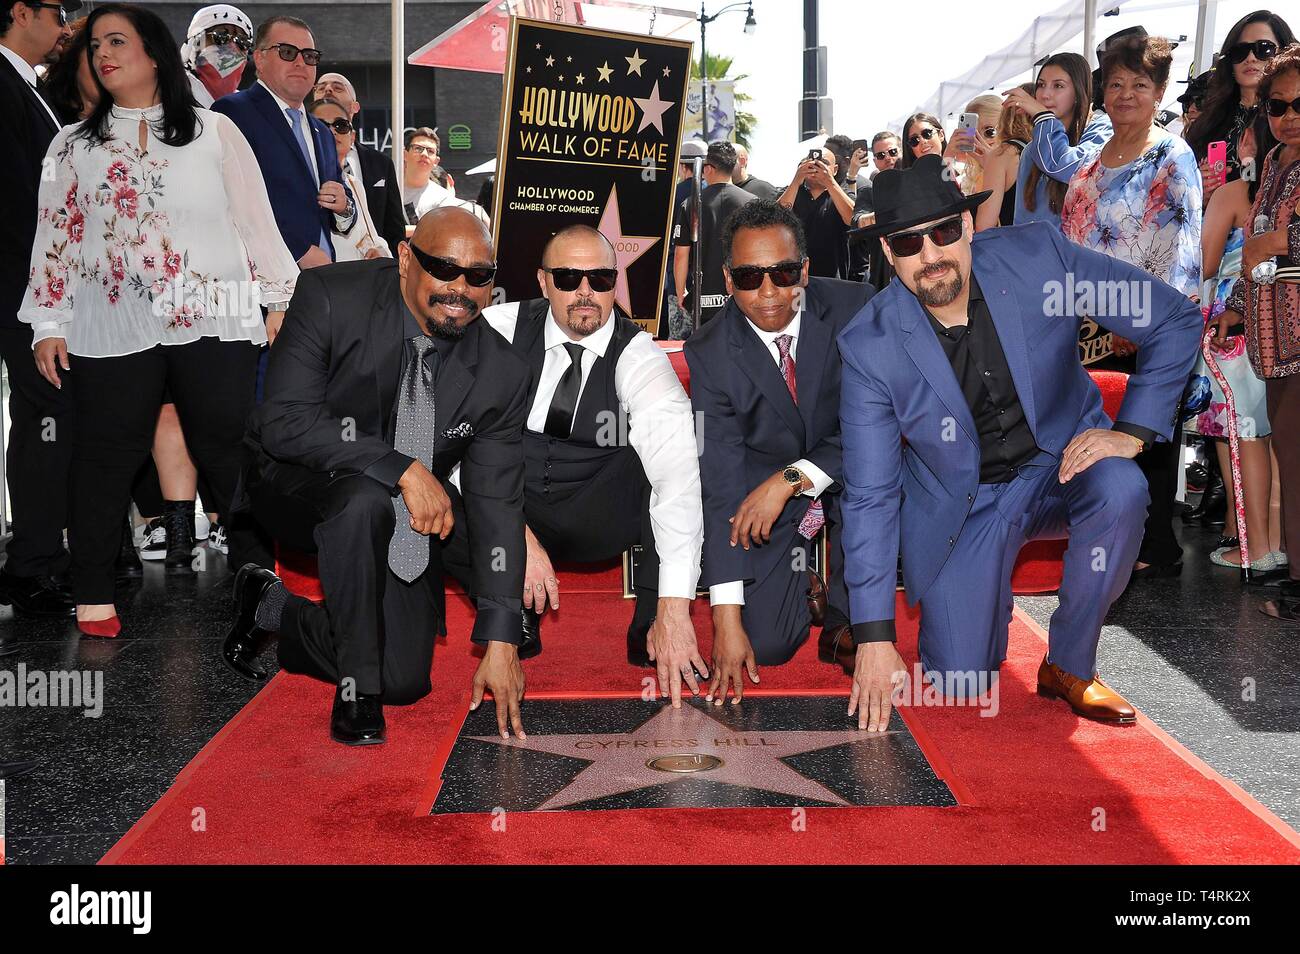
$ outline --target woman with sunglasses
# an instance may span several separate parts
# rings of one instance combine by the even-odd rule
[[[250,19],[238,8],[229,4],[217,4],[200,8],[191,20],[181,52],[184,65],[189,77],[191,89],[198,104],[206,108],[216,100],[237,90],[252,49],[253,26]]]
[[[348,110],[339,102],[329,97],[310,102],[309,111],[329,128],[334,138],[338,153],[339,165],[357,205],[357,222],[349,234],[336,237],[335,242],[335,261],[351,261],[367,258],[392,257],[390,250],[380,235],[369,212],[364,187],[352,174],[346,160],[354,144],[355,131]]]
[[[1241,176],[1243,163],[1255,157],[1255,150],[1248,132],[1257,114],[1259,85],[1266,65],[1279,49],[1296,41],[1293,31],[1281,16],[1266,10],[1252,12],[1237,22],[1227,34],[1216,63],[1198,117],[1187,132],[1186,137],[1200,165],[1205,203],[1218,187]],[[1209,144],[1221,141],[1226,143],[1226,168],[1220,173],[1210,168],[1207,156]]]
[[[903,128],[902,135],[903,149],[902,156],[898,164],[898,168],[910,168],[921,155],[934,154],[943,155],[947,148],[947,139],[940,121],[931,114],[917,113],[909,117]]]
[[[1291,44],[1270,61],[1258,87],[1271,133],[1279,144],[1264,155],[1261,175],[1251,210],[1249,233],[1242,250],[1242,279],[1236,283],[1217,322],[1216,344],[1222,345],[1231,327],[1245,320],[1246,351],[1256,372],[1265,380],[1267,411],[1274,438],[1282,502],[1283,547],[1289,559],[1287,578],[1282,584],[1280,613],[1300,619],[1300,44]]]
[[[961,175],[959,184],[963,192],[968,195],[984,190],[984,166],[988,157],[997,146],[997,126],[1002,103],[999,97],[989,94],[977,97],[968,103],[963,112],[974,114],[978,117],[974,134],[970,136],[962,127],[958,127],[950,138],[944,151],[944,156],[949,162],[956,163]]]
[[[210,505],[224,517],[241,470],[244,422],[251,408],[258,352],[266,340],[260,305],[279,320],[297,278],[297,267],[279,235],[256,158],[232,121],[195,105],[177,47],[160,16],[131,4],[107,4],[88,16],[91,60],[100,98],[88,119],[57,134],[46,156],[54,175],[42,182],[29,288],[18,317],[33,328],[38,371],[56,388],[70,374],[77,422],[70,476],[69,535],[78,626],[86,635],[115,637],[121,630],[114,603],[114,566],[132,480],[150,451],[165,390],[174,398],[193,458],[212,491]]]
[[[998,226],[1013,224],[1017,198],[1017,181],[1023,152],[1033,131],[1032,123],[1017,107],[1008,105],[1001,108],[994,137],[997,144],[984,160],[983,185],[991,194],[975,211],[975,229],[979,231]],[[1032,93],[1033,84],[1026,83],[1020,88],[1027,93]]]
[[[1115,132],[1096,157],[1080,166],[1069,186],[1062,211],[1061,230],[1070,241],[1135,265],[1193,299],[1198,299],[1201,269],[1201,180],[1188,143],[1158,125],[1156,117],[1168,80],[1173,54],[1167,39],[1137,35],[1113,44],[1102,59],[1104,104]],[[1145,534],[1132,579],[1180,574],[1182,549],[1172,531],[1172,516],[1179,464],[1176,442],[1159,442],[1144,450],[1136,459],[1146,475],[1151,499]],[[1099,327],[1081,344],[1085,365],[1105,360],[1117,370],[1133,372],[1136,347],[1129,340],[1107,334]]]
[[[1109,117],[1102,111],[1092,112],[1092,78],[1088,62],[1077,53],[1059,53],[1048,57],[1039,71],[1032,93],[1017,87],[1007,91],[1005,105],[1015,107],[1032,121],[1033,131],[1029,144],[1023,152],[1017,178],[1017,199],[1013,220],[1014,224],[1045,220],[1059,227],[1061,210],[1069,182],[1082,164],[1096,155],[1113,132]]]

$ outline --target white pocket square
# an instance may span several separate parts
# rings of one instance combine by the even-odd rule
[[[382,178],[374,182],[372,187],[380,187],[385,186],[386,182],[386,178]]]
[[[443,436],[448,439],[458,439],[473,436],[473,426],[468,422],[463,422],[453,427],[444,430]]]

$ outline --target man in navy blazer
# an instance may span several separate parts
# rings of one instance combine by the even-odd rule
[[[714,626],[713,678],[707,697],[721,705],[731,683],[737,702],[742,694],[742,669],[757,683],[757,666],[786,663],[808,637],[811,624],[823,626],[823,644],[851,646],[843,570],[838,497],[843,478],[839,417],[840,360],[834,339],[873,294],[872,286],[809,276],[805,235],[797,217],[773,200],[755,199],[735,211],[722,228],[723,278],[730,298],[718,315],[690,338],[684,348],[691,375],[691,398],[700,426],[700,466],[705,529],[702,579],[709,587]],[[828,529],[830,579],[826,585],[810,570],[813,541],[822,524]]]
[[[1198,307],[1164,282],[1122,261],[1076,246],[1044,222],[989,230],[974,237],[970,212],[988,193],[963,198],[938,156],[921,158],[911,169],[882,172],[875,181],[877,224],[865,232],[880,236],[897,279],[872,299],[840,336],[846,576],[857,656],[850,710],[858,709],[859,725],[883,731],[889,721],[890,693],[906,675],[894,642],[896,558],[900,545],[907,598],[922,605],[919,650],[926,676],[949,697],[983,693],[1005,657],[1012,607],[1009,575],[1025,540],[1068,536],[1059,606],[1051,619],[1049,648],[1038,673],[1038,694],[1065,699],[1078,715],[1112,724],[1133,724],[1134,710],[1095,676],[1096,651],[1103,619],[1129,579],[1141,539],[1149,492],[1133,458],[1147,442],[1172,439],[1178,403],[1197,350],[1202,322]],[[1077,358],[1077,336],[1083,315],[1138,344],[1138,364],[1113,427],[1103,410],[1100,394]]]
[[[308,115],[302,104],[314,85],[319,57],[311,32],[303,20],[279,15],[260,24],[255,37],[253,58],[259,79],[253,86],[217,100],[211,108],[230,117],[244,134],[257,158],[279,230],[288,248],[303,268],[330,263],[335,258],[330,233],[347,234],[356,220],[356,206],[343,182],[333,137],[323,122]]]

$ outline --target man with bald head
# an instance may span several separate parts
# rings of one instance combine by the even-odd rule
[[[492,690],[502,735],[523,733],[518,711],[524,684],[518,657],[524,561],[523,512],[524,463],[521,436],[526,411],[527,367],[479,317],[490,298],[495,270],[489,234],[475,217],[459,209],[439,209],[426,216],[397,258],[354,261],[303,274],[271,352],[264,399],[250,421],[246,442],[256,451],[257,468],[246,480],[246,495],[257,521],[273,539],[293,549],[317,552],[324,604],[289,595],[271,569],[270,557],[242,568],[235,579],[236,620],[222,650],[227,666],[249,679],[264,678],[254,661],[268,634],[279,633],[279,664],[288,671],[314,676],[337,685],[330,735],[346,745],[384,741],[383,704],[409,704],[428,694],[434,641],[444,630],[443,550],[461,541],[478,610],[471,638],[486,649],[474,678],[473,705]],[[452,467],[461,468],[462,492],[446,482]]]
[[[343,163],[345,175],[362,184],[368,210],[380,234],[387,243],[395,258],[398,254],[397,246],[405,239],[405,217],[403,212],[401,192],[393,163],[386,154],[361,142],[359,122],[360,108],[353,85],[342,73],[326,73],[319,77],[311,93],[311,100],[334,99],[347,111],[353,127],[353,146]]]
[[[661,689],[679,704],[681,681],[697,690],[695,672],[708,673],[697,647],[688,609],[697,589],[703,533],[698,460],[690,403],[666,355],[634,321],[615,310],[616,255],[607,239],[590,226],[576,225],[561,230],[547,244],[536,276],[542,297],[490,307],[483,315],[528,364],[529,377],[524,444],[526,470],[524,492],[528,561],[521,593],[523,604],[538,614],[560,603],[553,561],[592,562],[615,557],[638,543],[643,555],[635,571],[636,609],[627,636],[628,661],[641,665],[657,662]]]
[[[749,156],[747,148],[739,142],[733,145],[736,155],[736,165],[732,171],[731,180],[733,184],[758,198],[765,199],[775,199],[781,192],[771,183],[757,178],[751,175],[748,168]]]

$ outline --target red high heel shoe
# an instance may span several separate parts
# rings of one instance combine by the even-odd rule
[[[101,620],[77,620],[77,627],[82,634],[86,636],[100,638],[115,638],[121,633],[121,626],[119,617],[115,615],[109,618]]]

